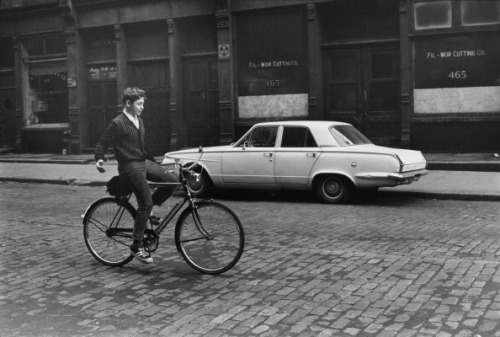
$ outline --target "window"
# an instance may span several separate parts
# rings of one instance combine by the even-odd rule
[[[415,29],[418,30],[428,29],[445,28],[452,28],[452,5],[451,1],[439,1],[427,2],[415,1],[414,7],[415,19]]]
[[[2,46],[0,49],[0,68],[13,68],[15,63],[14,60],[14,46],[12,38],[1,38],[0,41],[0,46]]]
[[[67,90],[68,77],[66,55],[66,40],[64,34],[56,34],[48,36],[29,37],[22,40],[27,55],[24,61],[27,66],[27,71],[22,73],[28,86],[23,87],[23,120],[26,125],[42,123],[68,123],[68,117],[67,111],[68,107],[68,88]]]
[[[357,107],[358,81],[358,69],[359,57],[356,52],[348,52],[344,53],[339,53],[330,56],[329,61],[330,67],[329,92],[331,112],[351,112],[356,111]]]
[[[29,76],[29,93],[31,100],[31,106],[32,114],[30,124],[35,123],[57,123],[68,122],[67,108],[68,104],[67,91],[67,71],[51,73],[50,74],[34,75],[33,74]]]
[[[484,25],[500,25],[500,1],[496,0],[438,0],[434,1],[424,0],[414,0],[414,26],[415,30],[443,29],[444,28],[458,28],[457,25],[461,27],[466,27]]]
[[[281,147],[318,147],[311,133],[308,128],[302,127],[285,127],[284,129],[282,143]]]
[[[461,22],[463,26],[485,25],[490,24],[500,24],[500,1],[486,1],[468,0],[466,1],[462,1],[460,9],[461,15]]]
[[[53,36],[45,37],[41,37],[27,38],[24,42],[27,52],[30,57],[51,55],[58,54],[66,54],[66,41],[64,35],[57,35]]]
[[[299,10],[295,11],[281,10],[273,12],[252,13],[248,15],[239,15],[236,21],[239,40],[245,42],[237,44],[238,86],[238,96],[259,96],[307,93],[308,89],[307,29],[305,13]],[[270,114],[274,113],[265,108],[266,113]]]
[[[336,125],[338,126],[330,127],[330,131],[334,137],[340,138],[345,145],[349,146],[354,145],[371,144],[371,141],[367,138],[360,132],[357,129],[350,125]]]
[[[274,147],[276,140],[277,131],[278,127],[257,127],[245,138],[243,143],[238,146],[261,147]]]
[[[395,58],[392,52],[386,52],[384,53],[373,53],[370,55],[371,59],[371,79],[375,80],[386,79],[393,79],[395,71]]]
[[[336,41],[356,39],[378,38],[395,37],[399,36],[399,0],[337,0],[335,1],[317,1],[318,13],[324,34],[324,41]]]

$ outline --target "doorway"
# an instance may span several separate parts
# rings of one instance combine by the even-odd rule
[[[17,131],[15,111],[15,89],[0,89],[0,147],[14,147],[16,142],[16,133]]]
[[[390,146],[398,146],[400,142],[400,88],[399,51],[398,46],[372,46],[335,50],[327,53],[326,62],[327,75],[325,92],[328,119],[348,122],[355,126],[376,144]]]
[[[146,91],[146,99],[142,116],[146,131],[146,141],[150,150],[152,155],[157,156],[163,155],[170,150],[171,125],[170,120],[169,106],[170,102],[170,93],[168,85],[169,78],[168,65],[168,61],[164,60],[154,60],[156,61],[134,62],[129,62],[129,70],[130,78],[134,78],[134,85]]]
[[[117,85],[116,81],[104,81],[100,82],[90,82],[90,109],[89,134],[90,146],[94,148],[107,126],[117,115]]]
[[[218,145],[219,141],[219,121],[220,121],[218,109],[219,94],[218,83],[218,62],[216,58],[205,58],[201,59],[189,59],[184,62],[184,105],[185,109],[187,136],[186,134],[187,145],[190,147]]]

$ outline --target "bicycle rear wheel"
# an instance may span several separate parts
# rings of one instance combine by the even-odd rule
[[[208,274],[218,274],[223,273],[232,268],[239,260],[243,252],[245,240],[243,228],[237,216],[227,207],[216,202],[207,201],[197,203],[195,208],[189,207],[184,210],[177,221],[175,232],[175,241],[177,249],[188,264],[197,271]]]
[[[120,266],[125,264],[133,259],[133,255],[130,254],[129,247],[132,243],[132,233],[134,225],[134,220],[136,212],[134,208],[129,202],[114,198],[104,198],[97,201],[89,207],[85,215],[83,223],[84,236],[85,242],[90,252],[100,263],[110,266]]]

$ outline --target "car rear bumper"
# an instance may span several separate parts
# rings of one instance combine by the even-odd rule
[[[417,181],[423,176],[429,173],[428,172],[427,170],[420,170],[417,172],[397,173],[392,173],[388,174],[388,177],[397,181],[397,185],[408,184],[413,183],[411,182]]]
[[[422,170],[400,173],[365,173],[356,175],[357,184],[356,185],[361,188],[379,187],[390,186],[395,186],[399,185],[410,184],[414,182],[419,180],[424,175],[428,174],[428,170],[422,169]]]

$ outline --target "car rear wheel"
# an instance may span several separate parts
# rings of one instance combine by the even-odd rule
[[[353,193],[354,188],[352,183],[346,178],[338,176],[330,175],[321,178],[318,182],[315,187],[316,192],[320,199],[324,202],[333,204],[340,203],[344,203],[350,200]]]

